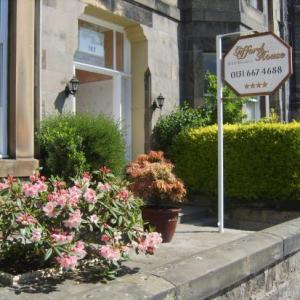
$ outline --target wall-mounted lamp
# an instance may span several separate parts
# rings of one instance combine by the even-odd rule
[[[74,96],[77,93],[79,85],[79,80],[74,76],[67,84],[65,88],[65,93],[67,98],[70,94]]]
[[[161,92],[158,97],[153,101],[152,106],[153,111],[158,108],[162,109],[162,108],[164,104],[165,99],[162,95]]]

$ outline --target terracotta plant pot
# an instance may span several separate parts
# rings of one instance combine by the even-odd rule
[[[161,233],[162,237],[164,243],[170,242],[172,239],[176,229],[178,219],[178,215],[181,211],[181,208],[173,207],[151,206],[142,206],[142,216],[144,221],[149,223],[150,226],[155,228],[157,232]]]

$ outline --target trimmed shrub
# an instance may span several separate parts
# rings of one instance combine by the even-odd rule
[[[269,201],[273,201],[300,200],[300,123],[294,123],[289,124],[271,123],[267,124],[260,123],[245,125],[224,125],[224,181],[225,195],[231,199]],[[213,196],[217,195],[217,125],[204,128],[192,129],[179,135],[174,144],[172,151],[177,173],[191,190]]]
[[[153,130],[153,149],[165,151],[167,155],[171,147],[174,139],[182,130],[207,125],[209,120],[203,113],[203,109],[194,109],[189,107],[187,103],[182,107],[178,107],[173,110],[169,115],[161,117],[156,124]]]
[[[124,167],[125,163],[124,152],[125,150],[123,137],[117,125],[110,119],[102,115],[95,117],[88,115],[57,115],[45,119],[41,124],[41,129],[38,138],[41,150],[41,164],[43,168],[43,173],[47,175],[55,175],[66,179],[70,177],[74,177],[84,171],[96,169],[104,165],[112,169],[115,174],[120,174]]]

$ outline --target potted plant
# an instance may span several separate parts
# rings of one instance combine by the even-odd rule
[[[145,201],[146,205],[142,207],[142,214],[144,221],[149,222],[150,225],[155,227],[157,231],[162,234],[163,242],[170,242],[174,234],[176,227],[178,218],[181,208],[177,207],[174,207],[174,203],[180,203],[185,200],[186,190],[181,180],[177,178],[173,171],[175,166],[168,160],[166,160],[162,151],[151,151],[147,154],[138,155],[137,159],[127,166],[126,173],[131,184],[129,186],[130,190],[137,196],[142,197]]]

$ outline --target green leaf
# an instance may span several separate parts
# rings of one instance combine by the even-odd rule
[[[47,261],[49,259],[53,252],[53,249],[51,248],[49,248],[46,253],[44,257],[44,260]]]

